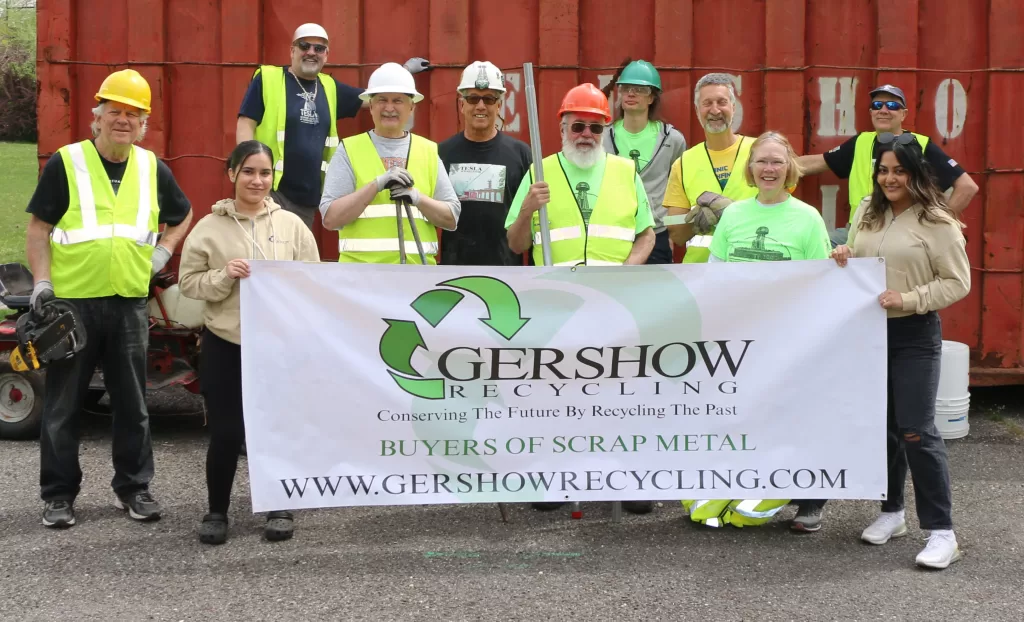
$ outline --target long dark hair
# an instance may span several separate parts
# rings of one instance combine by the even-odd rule
[[[271,148],[262,142],[255,140],[248,140],[240,143],[233,149],[227,160],[226,167],[226,172],[234,172],[236,176],[236,184],[238,171],[247,159],[253,155],[266,154],[273,168],[274,159]]]
[[[605,86],[602,91],[607,98],[612,101],[612,92],[616,88],[618,80],[624,70],[632,61],[632,57],[627,57],[620,65],[611,79]],[[649,121],[663,121],[660,114],[661,93],[659,89],[651,86],[653,99],[647,111]],[[614,120],[621,120],[624,116],[624,110],[620,103],[614,111]]]
[[[870,201],[865,210],[859,226],[862,229],[877,230],[883,225],[885,212],[891,205],[878,181],[878,177],[883,154],[890,151],[895,155],[900,165],[909,175],[907,188],[913,202],[921,205],[924,209],[919,216],[919,221],[935,224],[947,222],[961,223],[949,207],[945,197],[938,186],[930,165],[924,158],[922,149],[916,140],[906,145],[895,142],[881,145],[875,165],[872,179],[873,189]]]

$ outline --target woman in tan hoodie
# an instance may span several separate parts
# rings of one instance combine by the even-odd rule
[[[273,166],[271,149],[259,141],[246,141],[237,145],[228,160],[227,174],[234,186],[235,198],[218,201],[212,208],[212,213],[198,222],[185,241],[181,257],[179,283],[183,296],[205,301],[205,323],[200,358],[201,390],[206,401],[210,436],[206,468],[209,508],[200,525],[199,536],[203,543],[220,544],[227,540],[230,495],[244,436],[241,372],[239,280],[250,276],[249,262],[255,260],[291,260],[319,262],[318,250],[313,235],[298,216],[284,210],[268,196],[273,184]],[[265,535],[268,540],[282,540],[292,537],[293,521],[291,512],[277,511],[268,514]]]
[[[912,478],[920,527],[931,532],[926,546],[915,559],[919,566],[942,569],[961,558],[953,528],[950,474],[945,445],[934,424],[935,408],[941,361],[941,322],[937,312],[965,297],[970,289],[970,268],[961,224],[949,209],[912,134],[881,133],[876,140],[883,146],[875,167],[874,191],[857,209],[847,245],[838,246],[831,254],[840,266],[845,266],[849,257],[883,257],[886,264],[886,288],[877,299],[887,313],[888,369],[888,492],[878,519],[862,532],[861,540],[878,545],[907,534],[904,512],[904,488],[908,467]]]

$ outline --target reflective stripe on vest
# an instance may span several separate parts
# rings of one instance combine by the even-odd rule
[[[686,242],[687,248],[710,248],[713,239],[713,235],[696,235]]]
[[[748,137],[738,135],[739,144],[729,178],[723,190],[719,183],[707,150],[703,142],[685,151],[681,158],[683,189],[692,209],[701,193],[710,192],[723,195],[735,201],[757,196],[757,188],[747,185],[744,173],[746,169],[753,140]],[[706,263],[710,255],[710,242],[706,245],[688,244],[683,263]],[[713,227],[710,236],[715,231]]]
[[[401,263],[397,233],[396,208],[386,189],[377,194],[360,216],[339,231],[339,262],[380,263]],[[438,171],[437,144],[414,134],[410,136],[410,148],[405,168],[415,181],[414,187],[424,196],[433,197]],[[355,178],[355,188],[361,188],[372,182],[386,171],[368,132],[343,139],[342,143],[350,161]],[[412,206],[413,218],[429,264],[435,264],[438,247],[437,228],[428,222],[420,210]],[[420,263],[411,227],[403,208],[401,219],[408,263]]]
[[[51,232],[51,278],[56,296],[64,298],[89,298],[111,296],[142,298],[148,294],[152,253],[158,237],[157,163],[155,154],[135,145],[129,153],[124,173],[116,195],[94,144],[90,140],[61,147],[59,151],[67,174],[69,195],[68,209]]]
[[[628,258],[635,238],[636,216],[639,205],[636,190],[636,168],[632,160],[606,154],[605,168],[597,198],[584,236],[584,221],[578,203],[556,153],[543,159],[544,178],[550,189],[550,201],[546,207],[550,228],[552,265],[577,265],[584,263],[589,266],[620,265]],[[535,265],[543,265],[543,250],[540,235],[540,221],[538,212],[532,216],[531,225],[534,241],[533,254]]]
[[[872,131],[859,134],[855,143],[854,157],[848,181],[848,189],[850,208],[849,224],[853,222],[853,218],[857,208],[862,200],[873,193],[873,176],[875,167],[874,150],[877,133]],[[914,134],[923,152],[929,142],[929,137],[918,134]]]
[[[287,112],[287,89],[285,83],[289,73],[283,67],[264,65],[257,69],[252,79],[261,78],[264,111],[263,120],[257,125],[254,138],[269,146],[273,154],[275,175],[273,188],[277,190],[284,171],[284,147]],[[337,114],[337,90],[334,78],[329,75],[321,73],[317,79],[328,101],[330,120],[328,134],[325,142],[320,172],[325,173],[332,158],[339,144],[336,122]]]

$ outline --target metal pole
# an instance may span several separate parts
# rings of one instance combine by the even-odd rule
[[[413,235],[422,266],[427,264],[424,250],[412,212],[411,204],[406,199],[400,199],[400,204],[404,205],[405,212],[407,216]]]
[[[534,182],[543,182],[542,158],[543,160],[539,128],[536,90],[534,79],[532,63],[524,63],[524,72],[528,121],[533,162],[534,176]],[[542,204],[539,211],[540,228],[543,260],[545,266],[552,266],[550,244],[550,229],[547,214],[546,204]]]
[[[402,212],[401,201],[395,201],[398,242],[400,255],[400,264],[407,264],[407,256],[405,251],[404,242],[403,217]]]

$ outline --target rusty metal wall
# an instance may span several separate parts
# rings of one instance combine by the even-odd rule
[[[459,131],[455,89],[462,67],[475,59],[490,60],[507,71],[506,131],[528,141],[521,64],[535,62],[545,155],[559,149],[555,114],[563,92],[583,80],[604,85],[625,56],[652,60],[663,74],[665,117],[680,128],[693,145],[702,135],[692,107],[692,85],[708,70],[723,70],[735,75],[741,102],[736,114],[739,132],[753,136],[768,128],[784,132],[803,153],[822,153],[870,126],[867,92],[879,82],[900,84],[911,100],[907,126],[934,139],[971,174],[982,190],[966,211],[968,250],[973,268],[973,289],[968,298],[943,312],[944,336],[972,346],[974,384],[1024,383],[1024,147],[1020,91],[1024,89],[1024,5],[1018,0],[900,0],[507,0],[500,2],[460,0],[38,0],[39,149],[41,163],[60,146],[87,136],[92,97],[106,73],[131,65],[148,78],[156,98],[145,144],[168,162],[200,215],[231,190],[223,175],[223,159],[233,146],[236,114],[249,77],[258,63],[286,64],[291,33],[300,22],[319,21],[332,36],[328,71],[345,82],[361,86],[379,63],[424,55],[436,68],[415,78],[427,99],[417,107],[414,131],[439,141]],[[846,183],[825,175],[802,180],[797,195],[820,208],[828,224],[847,222]],[[369,114],[339,124],[342,137],[370,128]],[[326,259],[337,251],[330,232],[318,231]]]

